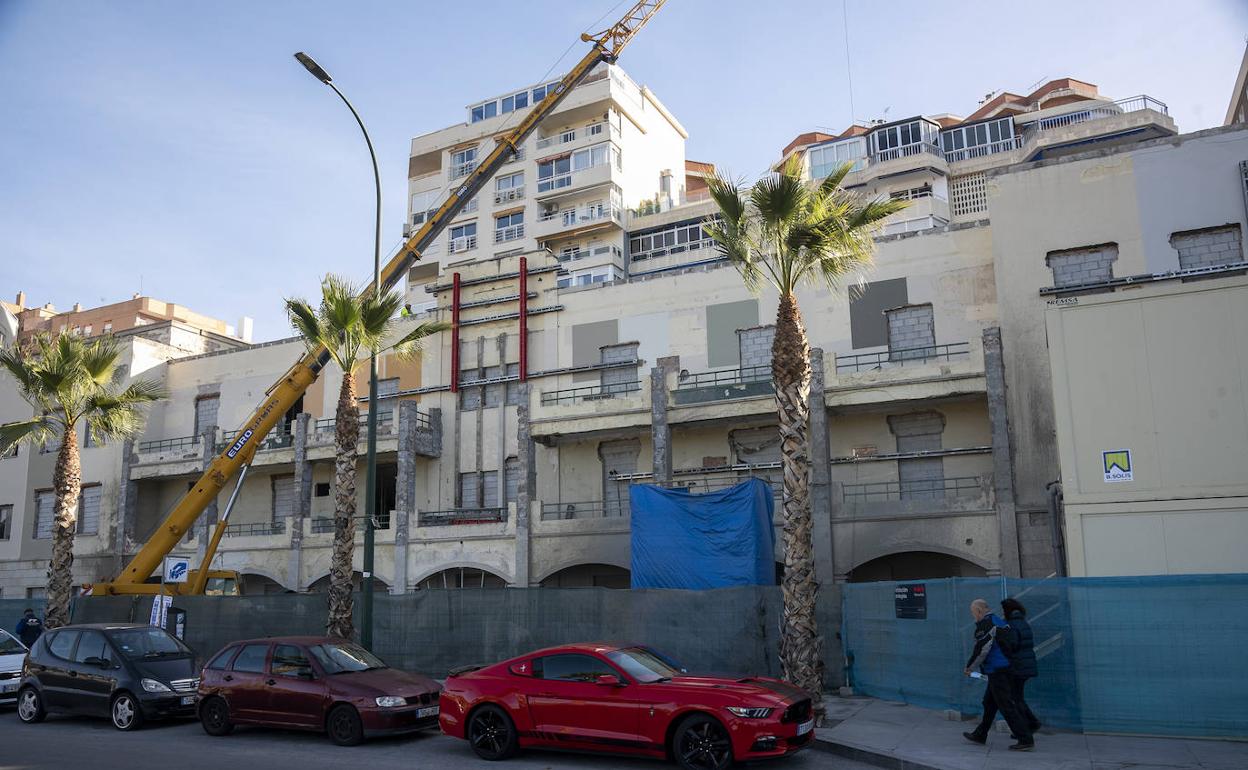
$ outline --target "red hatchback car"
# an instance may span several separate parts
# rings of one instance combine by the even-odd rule
[[[437,725],[439,684],[424,676],[390,668],[374,655],[352,642],[326,637],[278,637],[234,642],[216,654],[202,671],[199,689],[199,716],[206,733],[219,737],[231,733],[236,723],[324,731],[336,745],[356,745],[369,736],[408,732],[433,727]]]
[[[780,680],[754,677],[736,678],[690,675],[651,647],[602,644],[577,644],[541,650],[490,666],[452,671],[442,690],[440,724],[445,734],[467,740],[478,755],[487,760],[504,759],[523,747],[545,747],[672,758],[687,770],[723,770],[734,762],[785,756],[806,746],[813,738],[812,702],[805,692]]]

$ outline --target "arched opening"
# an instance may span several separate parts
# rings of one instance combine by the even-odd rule
[[[453,567],[432,574],[422,580],[418,585],[418,589],[503,588],[507,586],[507,582],[504,578],[486,570],[472,567]]]
[[[308,588],[308,593],[327,593],[329,588],[330,580],[330,576],[326,575],[312,583]],[[374,575],[374,593],[384,593],[389,591],[389,584],[383,580]],[[357,592],[361,590],[363,580],[362,575],[359,571],[354,571],[352,575],[353,590]]]
[[[293,592],[278,582],[264,575],[244,572],[240,574],[242,595],[247,596],[279,594]]]
[[[629,570],[611,565],[594,563],[569,566],[554,573],[541,581],[541,588],[599,587],[615,589],[628,589],[631,585],[631,574]]]
[[[936,552],[914,551],[890,554],[865,562],[852,570],[848,575],[849,582],[862,582],[931,579],[958,577],[986,577],[985,569],[967,560],[952,555]]]

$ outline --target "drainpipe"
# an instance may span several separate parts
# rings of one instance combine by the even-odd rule
[[[527,258],[520,256],[519,261],[519,371],[519,382],[527,382],[528,356],[527,344],[528,330],[528,307]]]
[[[452,305],[451,354],[450,390],[453,394],[458,391],[460,343],[459,334],[461,278],[457,271],[452,278]]]
[[[1067,577],[1065,549],[1062,524],[1060,518],[1063,508],[1063,492],[1060,480],[1055,480],[1045,485],[1048,492],[1048,506],[1053,557],[1055,562],[1055,570],[1058,577]]]

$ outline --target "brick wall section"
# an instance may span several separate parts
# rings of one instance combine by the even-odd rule
[[[1046,256],[1046,263],[1053,272],[1054,286],[1061,287],[1110,280],[1113,276],[1112,266],[1118,256],[1118,244],[1104,244],[1098,246],[1051,252]]]
[[[744,370],[753,367],[770,367],[772,359],[772,349],[775,333],[775,325],[768,325],[738,330],[741,366]]]
[[[1174,233],[1170,239],[1170,244],[1177,250],[1180,269],[1192,269],[1228,265],[1243,262],[1244,258],[1240,228],[1238,223],[1226,226]]]
[[[626,385],[638,382],[639,374],[637,367],[620,367],[601,370],[601,383],[605,388],[609,388],[613,391],[622,391],[627,389]],[[601,363],[614,363],[636,361],[638,356],[639,342],[629,342],[601,347]]]
[[[932,304],[902,306],[885,311],[888,324],[888,344],[890,351],[890,360],[903,360],[928,357],[931,353],[930,349],[935,345],[934,320]],[[906,351],[893,353],[892,351]]]

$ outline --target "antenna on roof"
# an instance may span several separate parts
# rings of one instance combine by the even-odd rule
[[[999,88],[985,94],[982,99],[978,103],[978,105],[982,105],[988,102],[992,99],[999,93],[1003,90]]]
[[[1028,89],[1028,93],[1034,92],[1037,88],[1049,80],[1047,76],[1043,76],[1038,80],[1031,84]]]

